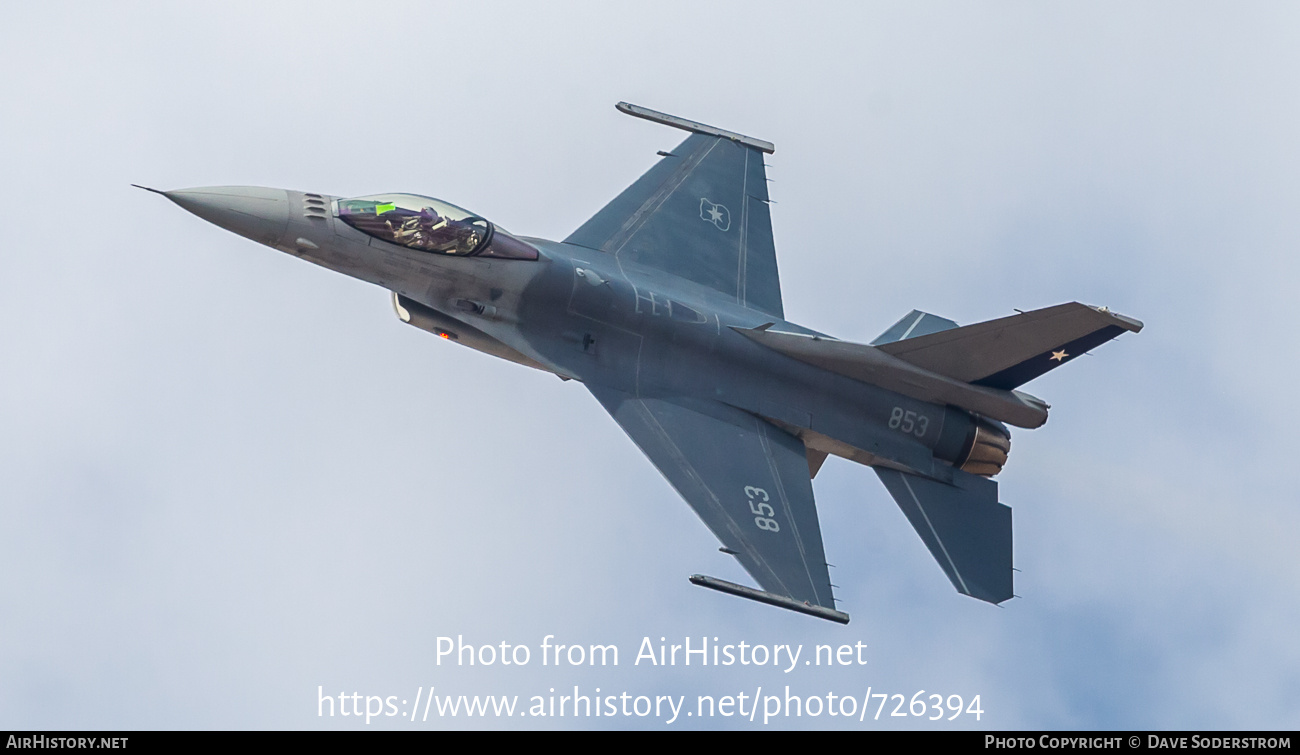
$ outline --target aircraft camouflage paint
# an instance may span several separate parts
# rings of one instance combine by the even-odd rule
[[[478,216],[437,199],[405,194],[347,198],[256,187],[219,187],[160,192],[193,214],[245,237],[391,291],[402,321],[477,350],[583,383],[762,588],[755,589],[698,574],[692,583],[842,623],[850,617],[835,608],[811,482],[829,453],[872,467],[959,592],[996,604],[1013,597],[1011,508],[999,503],[995,481],[1011,447],[1006,424],[1035,429],[1047,420],[1048,404],[1016,388],[1142,323],[1100,308],[1070,303],[968,326],[919,311],[911,312],[869,344],[841,341],[784,319],[763,161],[773,144],[620,102],[621,112],[693,133],[561,243],[513,235]]]

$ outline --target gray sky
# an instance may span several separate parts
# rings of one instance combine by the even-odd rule
[[[356,718],[317,717],[317,690],[412,698],[419,687],[450,695],[622,694],[695,695],[875,693],[980,695],[984,716],[940,724],[914,719],[781,718],[768,725],[804,728],[1300,728],[1300,566],[1294,484],[1300,207],[1300,13],[1290,4],[475,3],[310,4],[16,4],[0,28],[0,203],[0,584],[0,728],[365,728]],[[815,484],[837,594],[854,621],[845,628],[691,587],[691,572],[749,581],[692,513],[582,387],[441,342],[396,321],[384,292],[235,237],[129,186],[270,185],[350,196],[400,190],[442,197],[523,234],[561,239],[678,142],[680,133],[617,114],[622,99],[772,141],[773,219],[788,317],[843,338],[868,340],[914,307],[966,323],[1072,300],[1107,305],[1148,325],[1030,386],[1055,407],[1046,428],[1015,433],[1001,498],[1014,508],[1019,599],[997,609],[956,594],[870,470],[832,459]],[[868,665],[854,668],[650,668],[632,663],[642,637],[770,644],[868,643]],[[738,718],[447,719],[375,718],[369,727],[756,727]],[[534,659],[527,667],[437,666],[436,637],[461,635],[473,644],[527,643]],[[547,634],[564,644],[617,644],[618,668],[542,668],[536,649]]]

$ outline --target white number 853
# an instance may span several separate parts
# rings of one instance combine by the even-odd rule
[[[893,407],[888,425],[890,429],[896,429],[909,434],[914,434],[919,438],[924,437],[928,428],[929,420],[927,416],[911,411],[904,411],[902,407]]]
[[[755,524],[759,529],[772,532],[780,532],[779,524],[774,518],[775,511],[769,503],[770,499],[768,494],[764,489],[748,486],[744,490],[749,502],[750,511],[755,515]]]

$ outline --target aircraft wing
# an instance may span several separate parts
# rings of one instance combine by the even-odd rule
[[[694,132],[685,141],[661,158],[657,164],[568,237],[565,242],[594,249],[698,283],[733,297],[743,305],[783,319],[783,312],[762,154],[773,150],[772,144],[619,102],[621,112]]]
[[[846,623],[849,617],[835,610],[804,445],[800,439],[754,416],[718,402],[636,397],[621,391],[589,384],[588,388],[724,545],[766,592],[760,592],[710,578],[691,578],[698,584]]]

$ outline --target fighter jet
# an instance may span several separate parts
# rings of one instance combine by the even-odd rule
[[[267,246],[391,291],[396,314],[404,322],[466,347],[584,384],[758,585],[757,589],[696,573],[689,580],[698,585],[833,621],[849,623],[833,594],[811,482],[829,454],[872,467],[958,592],[996,605],[1013,597],[1012,512],[998,500],[997,476],[1010,452],[1010,426],[1033,429],[1046,423],[1049,405],[1018,388],[1143,323],[1099,307],[1070,303],[965,326],[929,313],[913,310],[868,344],[843,341],[798,325],[784,318],[763,155],[775,152],[772,143],[626,103],[616,105],[624,113],[690,133],[642,176],[561,242],[513,234],[473,212],[432,197],[402,193],[349,197],[241,185],[157,192],[204,220]]]

